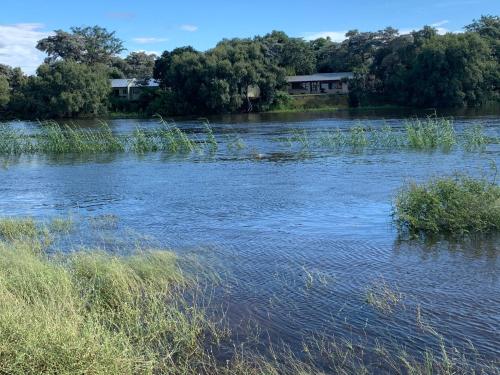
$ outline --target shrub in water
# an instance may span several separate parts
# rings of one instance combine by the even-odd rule
[[[409,184],[400,191],[395,200],[394,213],[397,224],[400,230],[407,231],[412,235],[423,233],[441,233],[455,235],[460,235],[477,232],[482,233],[498,231],[500,227],[500,187],[483,179],[475,179],[463,176],[436,179],[424,184],[419,185],[414,183]]]

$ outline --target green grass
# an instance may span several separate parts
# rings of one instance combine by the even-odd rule
[[[256,349],[251,342],[233,342],[225,325],[208,318],[207,312],[196,304],[199,282],[198,278],[184,272],[180,265],[186,261],[165,250],[137,250],[133,255],[119,256],[96,250],[82,250],[72,253],[54,253],[50,256],[32,246],[42,225],[30,219],[9,219],[8,224],[2,227],[9,236],[0,240],[0,374],[7,374],[201,374],[246,375],[269,374],[287,374],[294,375],[371,373],[382,369],[394,373],[429,374],[471,374],[482,368],[485,373],[498,374],[498,363],[483,362],[473,347],[467,356],[456,348],[447,346],[443,338],[426,323],[422,310],[418,305],[416,326],[431,332],[440,344],[438,350],[422,348],[421,358],[406,354],[404,347],[389,350],[375,339],[376,345],[317,335],[304,338],[300,357],[286,347],[269,346],[264,353]],[[382,312],[393,312],[396,305],[403,304],[402,295],[382,282],[377,282],[367,289],[366,302]],[[304,268],[306,275],[306,293],[314,287],[316,277]],[[223,360],[216,355],[225,352]]]
[[[2,218],[0,221],[0,236],[2,239],[10,241],[28,239],[35,239],[38,237],[40,230],[37,224],[33,218]]]
[[[299,144],[302,149],[325,149],[337,152],[358,152],[366,150],[404,150],[427,151],[440,150],[446,152],[458,147],[466,151],[479,151],[495,140],[486,137],[483,126],[475,126],[468,128],[461,134],[456,133],[452,120],[431,116],[425,119],[417,119],[405,120],[403,130],[399,130],[386,125],[376,128],[367,126],[360,122],[346,130],[342,130],[338,128],[324,131],[315,136],[305,131],[300,132],[300,138],[296,134],[276,140],[292,145]]]
[[[0,155],[43,154],[55,155],[64,154],[89,154],[130,152],[140,154],[151,152],[177,153],[188,154],[195,151],[201,151],[204,145],[207,152],[216,150],[218,145],[209,124],[205,122],[206,140],[201,142],[192,138],[173,123],[169,123],[160,118],[160,127],[153,129],[137,128],[130,134],[114,134],[106,123],[102,123],[98,129],[82,129],[50,122],[42,123],[34,133],[26,133],[7,125],[0,125]]]
[[[201,311],[183,301],[181,290],[188,281],[179,270],[174,254],[164,251],[145,252],[131,257],[117,257],[96,251],[82,252],[72,255],[50,258],[33,250],[28,243],[0,243],[0,373],[13,374],[39,374],[43,373],[62,374],[104,374],[108,373],[133,374],[169,373],[176,374],[194,373],[205,355],[201,342],[208,331],[214,334]]]
[[[68,154],[133,153],[140,155],[153,152],[159,152],[170,154],[189,155],[193,153],[215,155],[220,148],[219,142],[208,122],[204,121],[204,136],[198,137],[181,129],[173,122],[168,122],[160,118],[160,126],[155,128],[138,127],[129,134],[114,134],[106,123],[102,123],[98,129],[85,129],[49,122],[41,124],[34,133],[27,133],[8,125],[0,125],[0,155],[5,156],[31,154],[64,155]],[[333,129],[316,134],[303,130],[293,130],[290,135],[275,140],[291,146],[298,145],[303,153],[317,149],[339,152],[361,152],[367,150],[405,150],[428,151],[441,150],[445,152],[458,148],[468,151],[481,151],[488,144],[499,140],[487,137],[482,126],[474,126],[465,129],[464,133],[457,133],[451,120],[434,116],[423,119],[411,119],[404,122],[404,129],[398,129],[385,125],[376,129],[359,122],[347,130]],[[230,152],[239,151],[247,146],[237,134],[225,144]]]
[[[371,286],[366,289],[366,303],[372,306],[376,309],[382,312],[387,313],[392,313],[395,308],[402,303],[403,295],[398,290],[394,288],[389,286],[384,280],[379,280],[374,282]]]
[[[429,182],[421,184],[410,183],[403,187],[396,197],[394,205],[394,216],[400,232],[407,232],[411,235],[426,234],[443,234],[460,236],[464,234],[498,232],[500,228],[500,187],[496,184],[483,179],[475,179],[465,176],[435,178]]]
[[[424,120],[418,119],[407,120],[405,123],[407,139],[407,145],[409,148],[423,150],[433,150],[439,148],[448,151],[457,143],[456,133],[451,120],[430,116]]]
[[[69,217],[56,217],[51,220],[48,226],[48,227],[51,232],[58,233],[67,234],[71,232],[74,228],[74,222],[72,216],[67,216]]]

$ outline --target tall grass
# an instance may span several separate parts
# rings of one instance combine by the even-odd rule
[[[171,252],[162,250],[139,251],[129,256],[116,256],[97,250],[84,250],[69,254],[57,253],[50,256],[33,248],[33,242],[24,240],[28,237],[35,238],[40,225],[32,220],[20,220],[17,224],[11,218],[4,233],[15,233],[6,240],[0,240],[0,374],[223,374],[228,375],[287,374],[294,375],[370,373],[455,374],[485,373],[498,374],[498,363],[483,362],[478,353],[468,357],[457,349],[446,345],[444,340],[435,330],[431,333],[440,341],[439,351],[422,348],[421,358],[406,354],[404,347],[389,350],[377,341],[373,344],[316,335],[304,338],[300,355],[286,347],[269,345],[262,353],[246,342],[240,345],[230,340],[228,329],[210,319],[205,311],[196,304],[196,298],[187,298],[197,287],[196,279],[182,271],[180,259]],[[400,294],[383,283],[374,283],[367,291],[367,302],[384,314],[403,302]],[[416,324],[430,332],[419,307]],[[25,235],[16,234],[15,227]],[[268,346],[262,341],[259,347]]]
[[[54,122],[42,123],[34,133],[25,133],[6,125],[0,125],[0,154],[5,155],[36,154],[89,154],[130,152],[141,154],[151,152],[182,153],[189,153],[201,149],[196,140],[190,138],[188,134],[180,129],[173,123],[169,123],[161,120],[159,127],[154,129],[137,128],[130,134],[114,134],[105,122],[97,129],[87,129],[77,128],[66,125],[60,125]],[[205,123],[208,149],[212,150],[217,148],[217,142],[208,123]]]
[[[500,186],[483,179],[475,179],[465,176],[454,177],[436,178],[427,183],[419,184],[411,183],[403,187],[396,197],[394,205],[394,214],[397,225],[402,232],[408,231],[410,235],[425,234],[435,234],[440,233],[452,235],[462,235],[470,233],[479,233],[496,232],[500,230]]]
[[[409,150],[426,151],[441,150],[446,152],[458,146],[467,151],[480,150],[492,140],[486,137],[482,126],[475,126],[468,128],[461,134],[457,133],[451,120],[432,116],[424,119],[412,119],[404,121],[404,129],[400,130],[391,127],[387,124],[379,128],[373,128],[359,123],[344,131],[338,128],[321,132],[316,138],[304,131],[300,133],[300,137],[294,134],[290,137],[279,139],[291,145],[298,143],[302,147],[314,147],[337,151],[361,151],[369,149],[375,150],[379,149],[392,150],[398,150],[402,149]]]
[[[106,123],[102,123],[98,129],[83,129],[51,122],[43,123],[32,133],[27,133],[7,125],[0,125],[0,155],[43,154],[89,154],[129,152],[139,154],[158,152],[187,155],[193,152],[215,154],[221,147],[208,122],[203,122],[204,136],[200,138],[181,129],[173,122],[169,122],[160,118],[159,127],[151,128],[138,127],[129,134],[114,134]],[[404,129],[396,129],[386,125],[379,128],[373,128],[362,123],[358,123],[347,130],[334,129],[324,131],[318,134],[311,133],[306,130],[293,130],[290,135],[277,140],[290,146],[298,145],[301,152],[308,152],[314,149],[324,149],[337,152],[359,152],[370,149],[431,151],[436,150],[448,151],[458,146],[467,151],[481,150],[494,139],[486,137],[482,126],[475,126],[468,128],[462,133],[457,133],[451,120],[432,116],[427,118],[406,120]],[[246,146],[240,137],[236,136],[227,145],[228,151],[238,151]]]
[[[431,116],[426,118],[425,120],[417,119],[407,120],[405,123],[407,139],[407,144],[409,148],[424,150],[431,150],[441,148],[445,150],[450,150],[457,142],[455,130],[451,121],[451,120]]]
[[[201,310],[184,302],[181,291],[187,281],[178,268],[174,254],[164,251],[148,252],[129,257],[116,257],[100,252],[81,252],[70,256],[50,258],[32,250],[28,243],[18,242],[8,244],[3,242],[0,246],[0,373],[13,374],[39,374],[43,373],[72,374],[140,374],[169,373],[176,374],[197,373],[206,354],[203,342],[206,334],[217,334],[207,322]]]

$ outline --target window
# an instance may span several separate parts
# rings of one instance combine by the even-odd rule
[[[341,81],[332,81],[328,83],[328,89],[331,90],[335,89],[338,90],[342,89],[342,85]]]
[[[292,89],[295,90],[304,90],[305,88],[304,83],[300,82],[293,82],[292,85]]]

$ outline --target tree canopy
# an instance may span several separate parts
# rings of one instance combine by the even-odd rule
[[[110,32],[104,28],[98,26],[86,27],[72,27],[70,32],[66,32],[62,30],[56,30],[54,35],[50,36],[39,41],[36,48],[48,54],[47,62],[52,62],[59,59],[70,60],[88,64],[109,63],[113,57],[124,51],[123,43],[120,39],[116,37],[115,32]]]
[[[287,100],[285,76],[329,72],[354,72],[354,79],[349,81],[349,97],[351,105],[392,104],[423,107],[450,107],[477,106],[489,101],[499,101],[500,73],[500,17],[491,15],[486,15],[466,26],[464,32],[441,35],[434,28],[427,26],[417,31],[402,35],[392,27],[370,32],[355,30],[348,31],[343,42],[335,42],[328,38],[320,38],[312,41],[291,37],[280,30],[252,38],[223,39],[212,49],[202,52],[188,46],[164,52],[159,57],[143,52],[132,52],[126,56],[120,55],[124,50],[123,43],[115,34],[99,26],[73,27],[68,31],[56,30],[54,34],[39,41],[36,47],[47,54],[46,62],[39,67],[35,76],[26,77],[20,69],[0,65],[0,109],[3,115],[41,117],[80,116],[96,115],[110,108],[124,110],[137,110],[168,115],[207,114],[265,110],[280,101]],[[160,84],[160,90],[146,90],[134,105],[122,99],[110,97],[109,78],[134,78],[146,83],[153,76]],[[252,96],[256,90],[261,94],[258,98]]]

